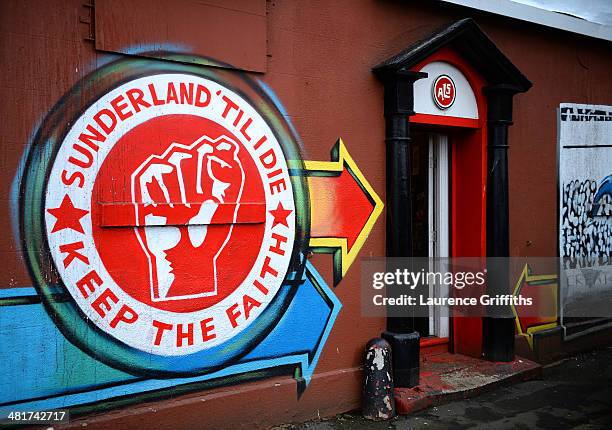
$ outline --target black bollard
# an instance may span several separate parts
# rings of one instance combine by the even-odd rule
[[[393,418],[395,415],[395,404],[393,390],[394,389],[393,382],[391,362],[391,348],[388,342],[381,338],[374,338],[367,343],[365,351],[364,376],[364,381],[362,397],[362,413],[365,418],[373,420],[384,420]]]
[[[392,333],[387,331],[382,333],[382,337],[390,343],[393,354],[392,360],[393,366],[393,378],[395,386],[399,388],[410,388],[419,385],[420,367],[420,337],[418,332],[406,333]]]

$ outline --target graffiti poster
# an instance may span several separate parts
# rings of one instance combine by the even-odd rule
[[[606,297],[612,297],[612,171],[612,106],[604,106],[573,104],[561,104],[559,111],[559,250],[561,261],[561,305],[562,317],[604,317],[610,313],[604,309],[598,309],[598,304],[607,302]]]

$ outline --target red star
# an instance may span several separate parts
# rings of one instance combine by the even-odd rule
[[[273,215],[274,219],[272,227],[276,226],[278,224],[282,224],[289,228],[287,217],[294,211],[290,210],[286,210],[282,205],[282,202],[279,202],[277,208],[269,211]]]
[[[89,211],[77,208],[75,208],[69,196],[65,195],[59,207],[54,209],[48,209],[48,212],[57,219],[51,233],[53,233],[68,228],[72,229],[83,234],[84,232],[80,219],[84,216],[89,213]]]

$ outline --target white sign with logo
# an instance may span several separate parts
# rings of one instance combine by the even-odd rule
[[[465,75],[456,67],[446,62],[436,61],[426,65],[420,71],[428,74],[427,78],[417,80],[414,85],[414,109],[416,113],[421,114],[471,119],[479,119],[476,97],[473,90]]]

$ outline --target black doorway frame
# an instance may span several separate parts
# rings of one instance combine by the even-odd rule
[[[412,210],[410,141],[410,116],[414,115],[414,81],[427,77],[426,73],[410,71],[411,67],[422,61],[442,47],[448,47],[454,50],[482,74],[488,84],[485,90],[487,105],[487,162],[486,257],[509,257],[508,138],[508,128],[512,123],[512,107],[514,95],[528,90],[533,85],[500,50],[472,19],[466,18],[453,24],[374,67],[373,71],[384,85],[385,142],[386,146],[386,257],[411,257],[412,251]],[[514,343],[515,327],[514,316],[502,312],[483,317],[483,354],[485,358],[494,361],[512,361],[514,357]],[[400,335],[414,332],[417,324],[414,318],[390,318],[386,320],[388,333]],[[496,282],[489,282],[487,293],[496,295],[496,290],[507,291],[505,287]]]

